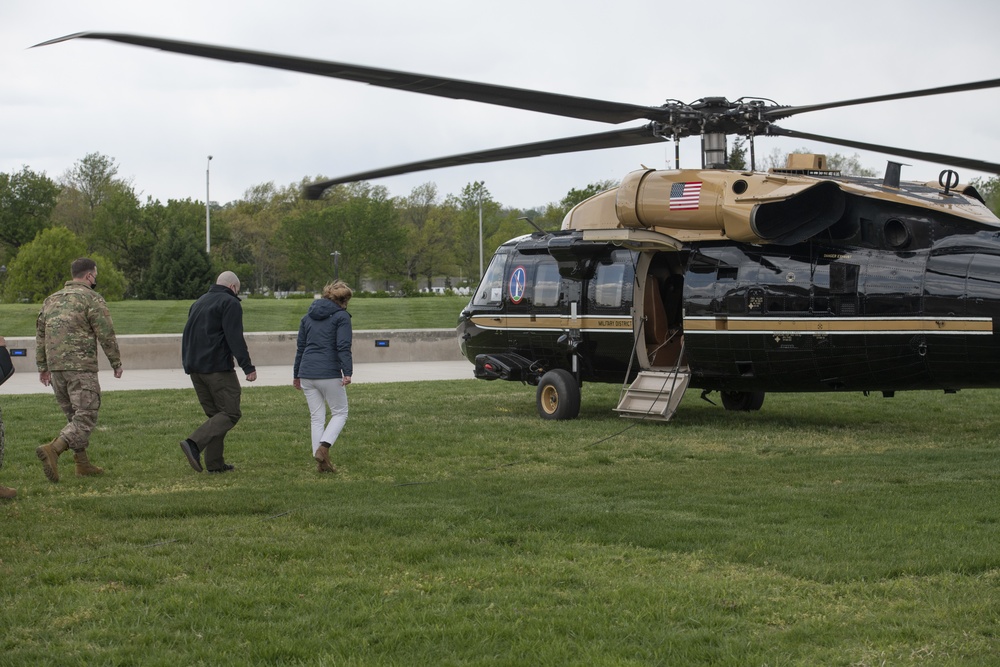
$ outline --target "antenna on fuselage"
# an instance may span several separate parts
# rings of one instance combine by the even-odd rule
[[[521,217],[517,220],[522,220],[527,222],[540,233],[544,235],[548,234],[536,224],[528,217]]]

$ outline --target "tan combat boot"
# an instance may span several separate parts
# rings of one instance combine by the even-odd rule
[[[60,435],[46,445],[39,446],[36,450],[36,456],[42,463],[44,475],[52,482],[55,483],[59,481],[59,475],[57,465],[57,460],[60,454],[68,449],[68,444]]]
[[[86,450],[74,450],[74,457],[76,465],[75,471],[77,477],[92,476],[104,474],[104,469],[91,464],[87,455]]]
[[[16,489],[0,486],[0,499],[12,499],[16,498],[17,493]]]

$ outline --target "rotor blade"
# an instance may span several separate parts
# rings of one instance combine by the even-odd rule
[[[989,173],[1000,174],[1000,164],[948,155],[887,146],[825,136],[789,130],[772,125],[768,129],[767,134],[819,141],[831,144],[884,153],[901,157],[924,161]]]
[[[354,174],[312,184],[305,187],[305,196],[310,199],[319,199],[327,188],[335,185],[447,167],[494,162],[540,156],[647,144],[662,140],[651,124],[641,127],[532,143],[474,152],[416,162]]]
[[[365,83],[370,85],[442,97],[467,100],[567,117],[611,123],[618,123],[640,119],[654,120],[663,114],[658,107],[650,107],[448,78],[249,50],[122,33],[80,32],[34,45],[44,46],[79,38],[88,39],[100,39],[206,58],[261,66]]]
[[[959,84],[900,93],[890,94],[812,105],[808,105],[793,107],[778,107],[764,111],[762,115],[767,119],[772,121],[807,112],[878,102],[977,90],[1000,87],[1000,79],[989,80],[964,84]]]

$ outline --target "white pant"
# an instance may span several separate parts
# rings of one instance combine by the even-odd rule
[[[333,445],[347,421],[348,411],[348,404],[346,390],[341,378],[317,379],[308,379],[302,378],[301,387],[306,398],[310,412],[312,447],[313,455],[317,452],[321,441]],[[328,404],[332,416],[327,424],[326,420],[326,408]]]

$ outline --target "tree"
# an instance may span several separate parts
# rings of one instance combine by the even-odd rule
[[[70,186],[63,185],[57,199],[56,205],[52,214],[52,225],[57,226],[62,226],[81,236],[89,233],[92,215],[81,192]]]
[[[136,288],[141,284],[143,270],[149,267],[151,248],[156,239],[149,239],[142,223],[143,218],[140,204],[131,186],[123,182],[113,182],[108,188],[103,202],[93,211],[88,232],[83,237],[89,249],[106,255],[122,268],[132,286]]]
[[[746,156],[746,141],[741,137],[734,138],[727,162],[727,168],[735,170],[743,170],[747,169]]]
[[[347,184],[347,198],[342,207],[343,223],[343,235],[335,249],[343,253],[340,264],[342,274],[350,275],[354,285],[359,287],[365,274],[375,277],[400,273],[404,264],[402,260],[405,241],[405,235],[400,225],[397,211],[387,189],[383,186],[372,186],[366,182]]]
[[[64,177],[64,183],[81,193],[89,209],[93,211],[109,197],[118,171],[118,167],[113,158],[96,152],[88,154],[83,158],[75,163],[74,167],[67,171]]]
[[[560,206],[567,212],[573,207],[585,200],[601,192],[619,187],[619,182],[611,179],[591,183],[581,189],[571,189],[563,198],[560,202]]]
[[[835,153],[831,155],[827,155],[827,164],[829,169],[840,171],[841,174],[846,176],[875,177],[879,176],[878,170],[865,167],[861,164],[859,155],[856,153],[850,156],[846,156],[839,153]]]
[[[976,178],[971,181],[971,185],[980,193],[984,200],[986,205],[995,214],[1000,216],[1000,177],[993,177],[989,179]]]
[[[784,169],[787,163],[787,154],[783,152],[778,148],[773,148],[768,154],[757,161],[756,168],[763,171],[767,171],[770,169]]]
[[[425,276],[427,289],[432,286],[432,277],[444,272],[454,264],[454,255],[452,251],[452,236],[449,227],[449,217],[437,201],[437,188],[433,183],[428,182],[413,189],[408,197],[402,199],[397,207],[406,236],[405,271],[407,278],[414,280],[419,276]]]
[[[334,277],[334,260],[330,253],[335,251],[343,253],[344,219],[338,204],[326,200],[321,202],[310,202],[305,206],[297,209],[282,220],[279,240],[286,255],[296,259],[288,265],[287,277],[298,287],[317,291]]]
[[[619,182],[611,179],[591,183],[580,189],[573,188],[562,198],[558,204],[549,204],[538,214],[530,216],[530,212],[524,213],[537,225],[543,229],[553,231],[559,229],[567,213],[575,206],[585,200],[601,192],[619,187]]]
[[[52,213],[59,193],[59,187],[43,173],[35,173],[26,166],[19,172],[8,174],[0,172],[0,243],[6,244],[15,250],[34,239],[40,231],[50,226]]]
[[[138,209],[136,217],[129,221],[129,225],[115,236],[116,241],[107,241],[108,245],[116,250],[119,264],[129,280],[130,295],[148,294],[160,278],[153,266],[154,253],[167,237],[181,235],[192,240],[193,245],[203,248],[204,204],[189,199],[181,200],[169,200],[166,205],[150,199],[146,204]],[[213,238],[218,231],[222,234],[224,225],[213,225]]]
[[[55,227],[44,230],[32,241],[24,245],[8,268],[8,273],[3,295],[4,302],[25,301],[39,303],[70,279],[69,268],[73,260],[87,256],[83,242],[67,229]],[[120,300],[124,294],[125,284],[124,276],[114,268],[113,264],[96,254],[89,255],[98,265],[100,291],[107,301]]]
[[[214,228],[216,216],[229,229],[229,239],[218,246],[213,245],[212,255],[215,262],[226,262],[226,268],[235,271],[241,277],[243,286],[254,292],[273,290],[287,278],[287,259],[280,241],[279,233],[283,218],[298,205],[300,186],[295,185],[280,189],[270,182],[251,187],[244,194],[244,198],[221,211],[212,219]]]
[[[115,178],[119,169],[113,158],[95,152],[88,154],[76,163],[62,177],[63,190],[60,196],[55,217],[57,221],[84,238],[89,235],[96,210],[116,193],[116,188],[120,193],[122,183],[131,190],[130,183]]]
[[[174,227],[170,233],[165,234],[156,246],[152,256],[150,272],[153,279],[146,282],[144,286],[144,297],[154,299],[196,299],[212,285],[215,277],[208,255],[203,245],[203,239],[180,227]]]
[[[128,286],[125,276],[113,263],[102,255],[97,253],[91,253],[86,255],[93,259],[98,267],[99,275],[97,291],[103,296],[106,301],[119,301],[123,299]]]
[[[375,278],[400,275],[404,262],[404,236],[395,206],[384,187],[361,182],[331,187],[320,201],[299,200],[292,210],[281,216],[280,244],[289,259],[287,275],[299,286],[317,290],[333,278],[335,268],[339,276],[359,288],[363,277]],[[336,261],[331,255],[337,253]]]
[[[496,230],[500,221],[496,218],[501,206],[492,197],[482,180],[465,185],[459,197],[450,196],[446,202],[456,208],[461,213],[456,220],[457,224],[453,234],[456,259],[460,272],[464,275],[474,277],[476,282],[481,278],[480,267],[482,255],[483,270],[488,259],[487,253],[493,250],[486,248],[486,241]],[[480,248],[480,231],[479,227],[480,211],[482,216],[482,229],[483,247]]]

